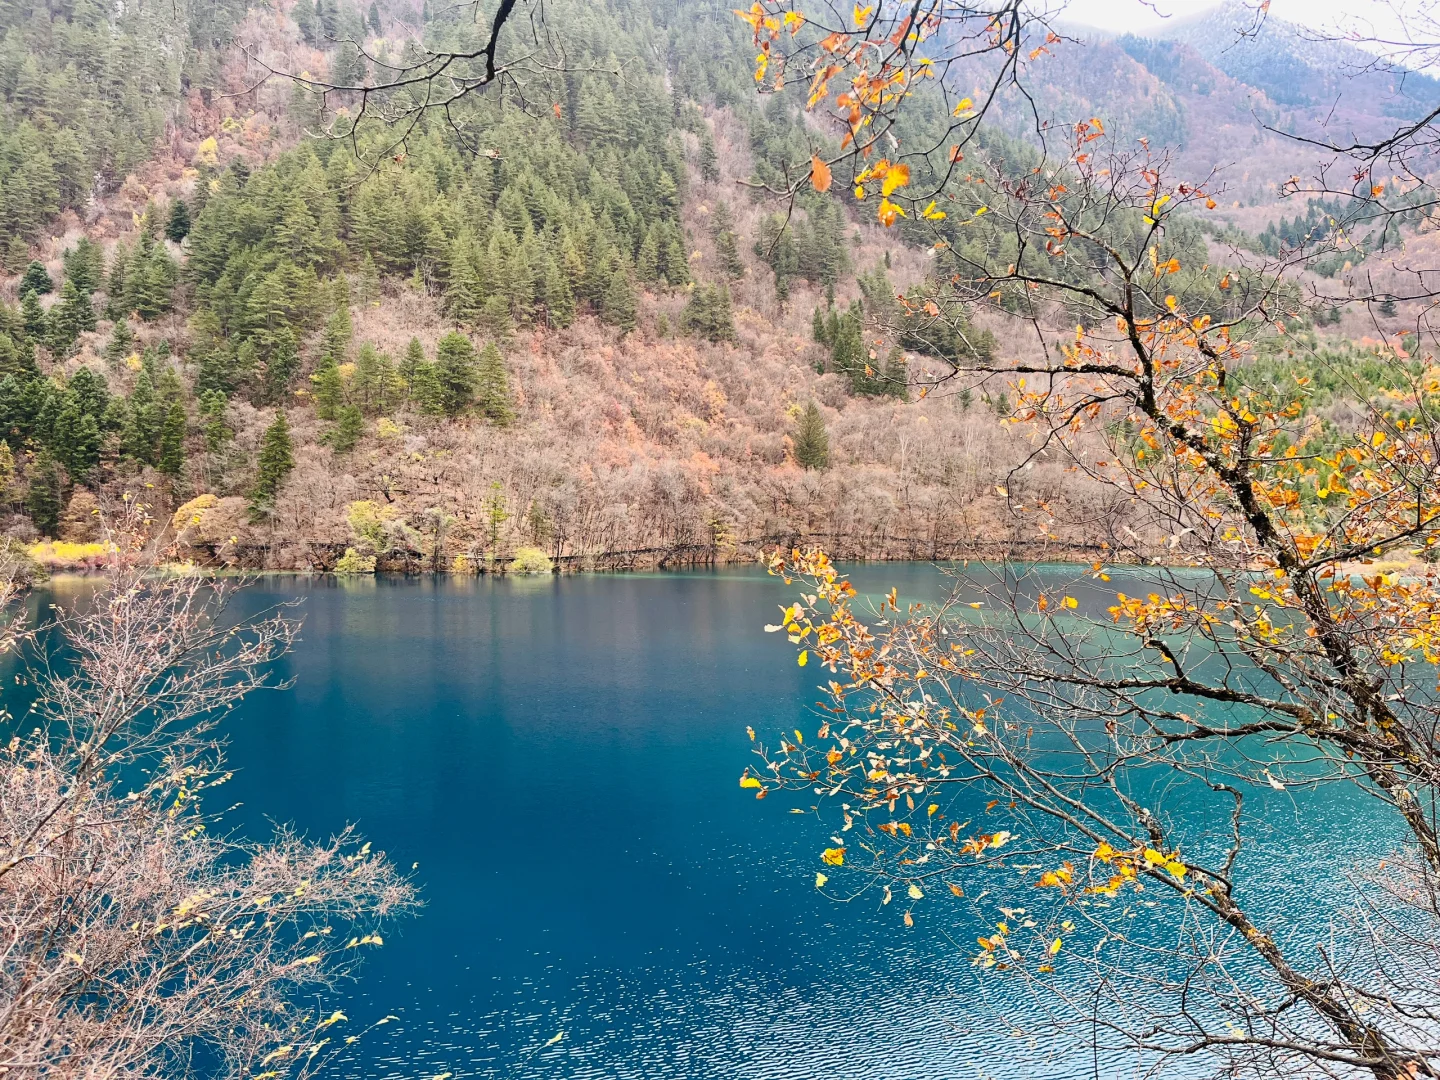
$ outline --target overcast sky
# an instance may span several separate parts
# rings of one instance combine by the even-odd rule
[[[1356,29],[1367,36],[1377,30],[1390,31],[1398,25],[1397,13],[1413,18],[1435,12],[1434,4],[1413,0],[1395,4],[1366,0],[1272,0],[1270,15],[1305,25],[1317,30]],[[1218,6],[1215,0],[1154,0],[1150,5],[1134,0],[1071,0],[1066,10],[1069,20],[1116,32],[1153,30],[1168,21],[1164,15],[1179,18],[1200,13]]]

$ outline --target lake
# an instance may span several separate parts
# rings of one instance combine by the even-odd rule
[[[345,1008],[353,1029],[391,1013],[398,1018],[353,1047],[340,1072],[367,1080],[434,1077],[785,1078],[1079,1077],[1093,1075],[1090,1054],[1016,1038],[1006,1017],[1024,1016],[1025,1001],[1009,999],[1011,982],[973,970],[974,934],[957,905],[918,904],[913,930],[875,898],[847,905],[822,898],[813,881],[831,826],[774,798],[758,802],[736,782],[751,758],[746,725],[763,732],[817,725],[808,714],[821,672],[799,668],[784,636],[763,633],[788,590],[757,568],[703,573],[488,579],[263,579],[246,594],[249,608],[302,596],[303,639],[282,665],[295,688],[252,698],[225,724],[237,776],[225,793],[243,803],[227,820],[256,836],[274,819],[318,835],[352,823],[404,868],[414,863],[426,906],[417,917],[390,925],[357,984],[323,1006]],[[932,566],[890,564],[856,569],[861,589],[898,587],[902,601],[940,598],[949,582]],[[1303,836],[1292,814],[1285,856],[1296,865],[1325,863],[1324,838]],[[1115,1061],[1102,1074],[1123,1077],[1139,1070]]]

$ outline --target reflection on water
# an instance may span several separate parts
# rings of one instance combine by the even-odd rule
[[[1010,982],[971,969],[974,930],[959,907],[925,901],[908,931],[898,910],[869,897],[844,905],[819,897],[812,881],[830,827],[809,814],[791,815],[778,797],[758,803],[736,785],[751,750],[745,732],[806,726],[818,673],[799,669],[786,643],[763,633],[786,589],[757,571],[463,581],[262,579],[243,602],[253,608],[303,594],[304,634],[284,665],[296,688],[253,698],[228,723],[237,827],[258,832],[273,818],[319,834],[352,822],[404,867],[415,862],[427,905],[418,919],[393,927],[356,988],[339,1001],[357,1027],[391,1012],[399,1018],[358,1044],[343,1071],[358,1078],[502,1077],[767,1078],[1075,1077],[1092,1075],[1093,1061],[1070,1046],[1032,1046],[1011,1032],[1031,1007]],[[949,583],[930,566],[887,565],[858,572],[861,588],[898,586],[902,600],[938,600]],[[1325,865],[1324,838],[1307,836],[1294,812],[1276,818],[1292,869]],[[1135,1066],[1101,1061],[1102,1076],[1132,1076]],[[1268,901],[1277,917],[1294,898],[1280,893]]]

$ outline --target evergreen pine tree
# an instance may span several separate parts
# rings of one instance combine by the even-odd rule
[[[128,408],[122,435],[122,452],[142,464],[153,464],[156,444],[166,411],[156,398],[153,381],[149,371],[142,367],[128,401]]]
[[[191,227],[191,222],[189,206],[184,199],[177,198],[172,201],[170,212],[165,229],[165,234],[168,239],[176,243],[183,241],[189,234]]]
[[[828,435],[820,412],[816,404],[811,400],[800,418],[794,438],[794,456],[797,463],[806,469],[822,469],[827,467],[829,462],[829,452]]]
[[[89,296],[77,289],[73,281],[67,278],[61,288],[59,303],[54,307],[49,317],[49,341],[56,352],[63,355],[69,352],[82,332],[93,330],[96,324],[95,314]]]
[[[128,293],[128,273],[130,261],[129,249],[124,243],[118,243],[114,249],[110,271],[105,285],[107,300],[105,312],[107,317],[116,322],[123,321],[132,311],[127,307]]]
[[[173,401],[165,415],[159,438],[159,451],[157,463],[159,470],[174,479],[179,478],[184,471],[185,461],[186,414],[182,404],[178,401]]]
[[[364,306],[377,305],[381,297],[379,269],[371,253],[367,251],[357,274],[356,289],[356,301]]]
[[[294,467],[293,447],[286,414],[282,411],[277,412],[275,419],[267,428],[263,436],[258,458],[256,479],[250,495],[250,505],[252,514],[258,517],[273,509],[275,499],[288,476]]]
[[[327,352],[322,358],[314,373],[310,377],[312,388],[311,393],[317,419],[334,422],[344,401],[344,389],[337,363],[332,355]]]
[[[336,424],[326,436],[326,440],[337,453],[347,453],[352,450],[364,432],[365,426],[363,415],[360,409],[353,405],[344,405],[338,411]]]
[[[444,414],[453,417],[464,411],[472,402],[475,390],[475,352],[470,340],[463,335],[452,332],[441,338],[437,346],[434,374],[437,385],[439,405]]]
[[[744,266],[739,253],[736,235],[732,230],[727,229],[717,233],[715,238],[716,250],[721,270],[728,278],[737,279],[744,275]]]
[[[110,395],[103,379],[88,367],[81,367],[70,379],[66,389],[67,394],[74,400],[82,412],[91,415],[99,421],[105,416],[110,403]]]
[[[626,269],[622,266],[617,266],[611,274],[601,299],[600,313],[602,320],[619,328],[623,333],[633,330],[636,324],[637,308],[637,299]]]
[[[660,252],[656,229],[652,226],[647,232],[636,256],[635,265],[637,278],[643,282],[655,282],[660,276]]]
[[[482,414],[501,427],[508,424],[515,418],[510,394],[508,373],[499,348],[493,342],[486,345],[480,354],[476,380],[476,402]]]
[[[24,330],[31,342],[45,342],[48,336],[48,319],[36,293],[32,290],[23,294],[21,306]]]
[[[350,314],[347,295],[342,304],[336,309],[327,322],[324,335],[324,355],[331,357],[337,365],[347,362],[351,343],[353,338],[353,325]]]
[[[313,46],[318,44],[319,23],[316,16],[315,7],[307,0],[297,0],[292,12],[302,39],[305,43]]]
[[[64,404],[51,426],[49,441],[54,456],[64,466],[71,477],[78,480],[85,478],[98,462],[101,448],[101,433],[95,417],[83,411],[79,403],[72,399]]]
[[[275,336],[270,355],[265,364],[265,388],[267,401],[284,403],[287,397],[289,385],[299,368],[300,361],[294,335],[288,326],[282,326]]]
[[[399,376],[407,402],[416,398],[416,383],[419,372],[427,363],[423,347],[418,338],[412,336],[407,345],[406,351],[399,368]]]
[[[373,34],[378,37],[382,34],[383,26],[379,9],[376,0],[372,0],[369,8],[368,17],[368,24]]]
[[[233,434],[226,422],[227,398],[223,392],[214,389],[203,392],[199,400],[199,412],[205,418],[204,431],[207,453],[214,455],[220,453]]]
[[[681,330],[713,342],[732,341],[736,338],[729,290],[725,285],[707,286],[696,287],[681,315],[680,324]]]
[[[716,183],[720,177],[718,165],[718,157],[713,136],[708,126],[702,126],[700,135],[699,160],[699,166],[702,179],[708,183]]]
[[[61,495],[61,478],[55,460],[47,453],[42,453],[35,461],[30,471],[29,490],[26,501],[26,509],[33,522],[42,535],[52,537],[56,535],[62,506]]]
[[[117,364],[131,353],[134,343],[134,336],[126,319],[122,318],[114,323],[111,335],[104,352],[105,359],[113,364]]]
[[[76,287],[87,297],[99,289],[103,282],[103,252],[100,246],[82,234],[74,248],[67,250],[63,257],[66,277],[74,282]]]
[[[40,261],[36,260],[29,263],[18,285],[17,291],[22,295],[28,292],[33,292],[39,295],[47,294],[53,291],[54,287],[53,281],[45,267]]]
[[[885,394],[905,401],[909,400],[908,387],[908,373],[903,350],[897,346],[892,348],[887,355],[881,377]]]

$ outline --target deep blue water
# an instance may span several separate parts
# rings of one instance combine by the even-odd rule
[[[974,933],[957,907],[919,906],[915,928],[904,929],[898,904],[832,902],[815,891],[813,878],[832,827],[773,798],[758,802],[736,784],[751,755],[746,730],[812,729],[817,670],[800,669],[784,637],[764,633],[787,589],[758,571],[527,579],[261,579],[244,601],[253,608],[302,595],[303,639],[282,666],[295,688],[252,698],[227,723],[236,827],[258,837],[276,820],[322,835],[352,823],[404,868],[414,863],[426,906],[417,917],[390,925],[357,984],[323,1007],[344,1007],[353,1029],[390,1013],[399,1019],[365,1037],[341,1064],[341,1074],[371,1080],[436,1077],[801,1078],[1071,1077],[1091,1074],[1072,1046],[1027,1046],[1003,1019],[1025,1011],[1005,981],[972,969]],[[861,589],[898,585],[902,599],[938,599],[949,582],[931,566],[890,564],[857,571]],[[1276,826],[1289,875],[1326,865],[1325,837],[1308,835],[1298,813],[1282,804]],[[1293,922],[1303,901],[1279,895],[1262,903]],[[1336,811],[1327,826],[1345,825],[1349,811]]]

